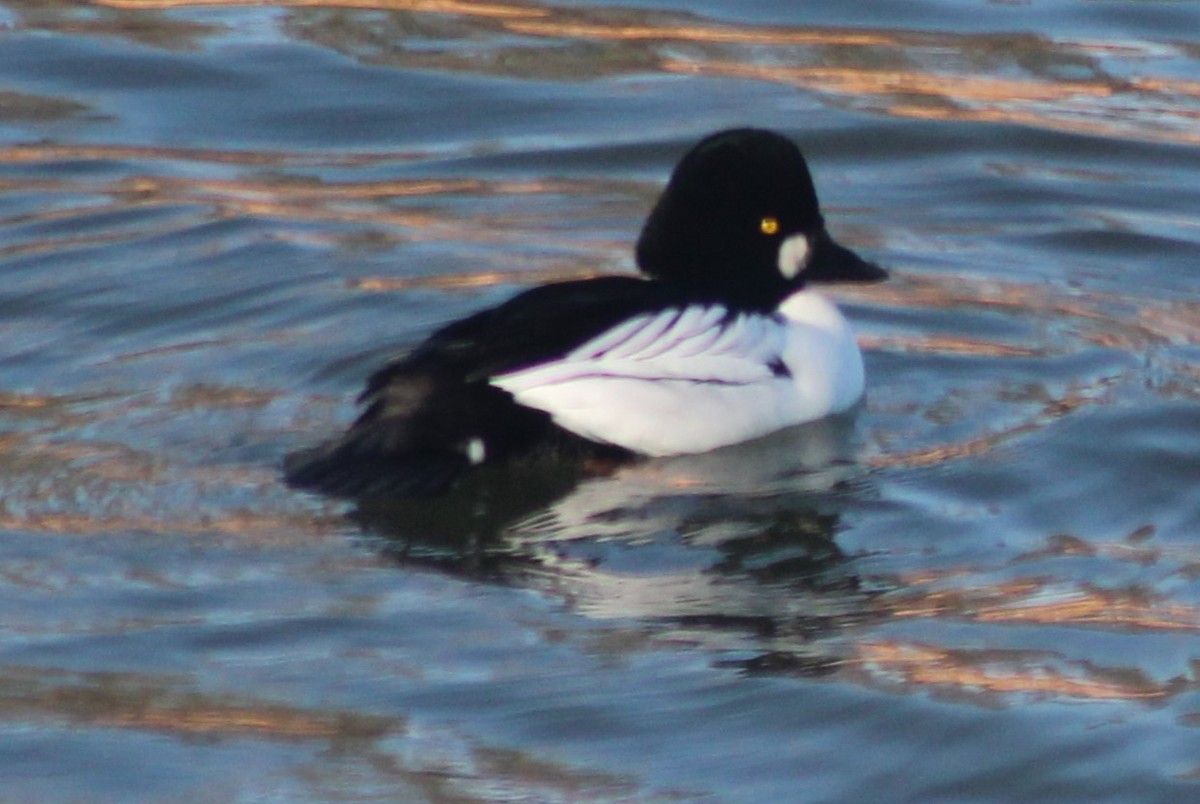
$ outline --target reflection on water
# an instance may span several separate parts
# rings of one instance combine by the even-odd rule
[[[965,567],[941,572],[882,574],[839,548],[840,511],[869,502],[879,491],[838,453],[852,454],[846,429],[820,430],[845,421],[818,425],[761,442],[688,459],[661,460],[625,468],[609,477],[576,480],[553,474],[543,478],[485,477],[434,503],[362,503],[354,518],[383,539],[380,550],[405,565],[432,566],[454,574],[534,588],[569,598],[573,609],[600,619],[636,619],[652,625],[657,636],[743,657],[719,662],[755,673],[834,674],[882,689],[954,689],[958,698],[994,707],[998,693],[1154,703],[1195,689],[1195,683],[1179,676],[1158,682],[1134,665],[1105,665],[1072,656],[1070,649],[958,649],[905,640],[845,639],[846,634],[887,621],[937,619],[984,626],[1040,625],[1091,629],[1191,634],[1200,630],[1200,610],[1162,595],[1028,573],[1022,567],[1079,555],[1142,566],[1167,561],[1187,569],[1200,555],[1190,546],[1168,551],[1143,546],[1155,529],[1146,525],[1112,546],[1063,534],[1047,538],[1047,546],[1004,559],[1011,571],[990,584]],[[887,466],[922,464],[975,457],[1003,441],[995,436],[979,449],[953,449],[879,462]]]
[[[377,739],[396,725],[391,719],[347,713],[303,712],[279,706],[204,699],[189,690],[172,690],[161,677],[114,673],[82,674],[31,672],[10,669],[0,681],[0,708],[11,716],[22,710],[45,716],[59,716],[93,725],[166,731],[187,735],[215,735],[228,736],[263,734],[279,739],[343,741]]]
[[[250,4],[161,0],[39,3],[7,2],[0,121],[0,601],[0,787],[15,800],[172,797],[432,800],[787,800],[800,773],[815,800],[857,800],[887,788],[906,801],[1011,798],[1187,800],[1197,773],[1200,516],[1194,489],[1200,451],[1200,305],[1195,301],[1198,85],[1195,9],[1183,3],[984,5],[958,20],[920,2],[852,27],[837,12],[780,4],[565,4],[439,0]],[[578,477],[546,465],[517,476],[483,474],[441,500],[340,507],[281,486],[279,456],[341,427],[365,372],[436,327],[532,283],[629,271],[631,238],[676,155],[701,132],[745,121],[787,130],[809,150],[834,232],[894,270],[887,285],[832,290],[862,334],[872,383],[863,411],[735,448]]]
[[[476,71],[525,79],[579,80],[597,75],[657,72],[773,81],[843,98],[857,107],[909,118],[1022,124],[1122,138],[1129,137],[1197,144],[1196,122],[1200,115],[1200,82],[1142,72],[1149,65],[1173,66],[1193,56],[1186,42],[1086,39],[1027,34],[972,34],[717,24],[696,15],[616,8],[561,7],[534,3],[415,2],[388,0],[341,2],[298,0],[273,4],[288,9],[288,32],[370,61],[420,69]],[[132,13],[192,6],[190,0],[103,0],[102,6]],[[241,0],[208,3],[241,7]]]
[[[603,477],[570,478],[551,466],[538,475],[508,473],[473,477],[447,496],[431,501],[361,502],[354,518],[380,539],[379,550],[404,566],[432,567],[464,577],[521,586],[568,599],[573,610],[600,620],[643,622],[661,640],[707,648],[725,656],[719,663],[748,671],[828,674],[845,659],[838,644],[822,641],[838,632],[887,615],[873,604],[887,581],[857,577],[852,560],[837,546],[838,510],[847,504],[843,498],[870,492],[856,486],[856,469],[844,456],[851,454],[852,419],[847,417],[796,428],[779,436],[691,458],[663,459],[623,467]]]

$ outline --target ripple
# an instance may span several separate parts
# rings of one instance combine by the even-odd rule
[[[601,800],[784,800],[801,772],[811,796],[850,801],[886,788],[907,799],[986,797],[1185,800],[1194,786],[1200,557],[1196,550],[1200,308],[1195,301],[1197,49],[1178,37],[1195,15],[1185,4],[987,6],[953,17],[937,3],[880,6],[851,26],[856,10],[765,4],[471,2],[451,0],[244,3],[128,0],[52,5],[9,3],[8,87],[0,96],[0,336],[0,611],[0,723],[9,738],[0,768],[17,798],[218,796],[225,797]],[[344,426],[365,373],[436,328],[534,283],[630,272],[635,232],[675,157],[702,131],[748,122],[787,130],[809,152],[833,233],[893,270],[884,286],[830,289],[861,333],[872,387],[857,415],[723,450],[579,477],[549,468],[479,477],[440,501],[350,507],[292,493],[277,478],[280,455]]]

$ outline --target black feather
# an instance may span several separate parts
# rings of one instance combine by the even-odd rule
[[[799,148],[782,136],[757,129],[738,129],[710,135],[683,157],[646,222],[636,248],[638,267],[649,279],[610,277],[541,286],[438,330],[412,352],[371,374],[359,399],[365,409],[343,436],[325,445],[295,453],[285,461],[285,476],[292,485],[349,497],[430,495],[441,492],[470,466],[533,459],[546,454],[610,459],[630,456],[626,449],[592,441],[559,428],[547,413],[519,405],[510,394],[490,384],[496,376],[552,361],[629,318],[694,305],[721,304],[731,322],[742,312],[769,313],[807,280],[878,280],[887,274],[833,241],[826,232],[811,176]],[[799,234],[807,238],[814,251],[805,270],[794,276],[783,276],[778,266],[780,243]],[[781,363],[770,366],[776,376],[786,376],[787,368]]]
[[[285,478],[291,485],[346,497],[382,495],[424,496],[443,492],[479,456],[488,464],[551,454],[573,458],[616,458],[630,454],[619,447],[593,443],[557,427],[546,413],[517,404],[510,394],[489,384],[492,376],[558,358],[624,319],[676,301],[685,305],[692,294],[631,277],[606,278],[546,285],[522,293],[507,302],[441,328],[415,350],[372,373],[359,400],[365,409],[343,436],[329,443],[289,455],[284,464]]]

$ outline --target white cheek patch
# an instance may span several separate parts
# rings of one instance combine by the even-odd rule
[[[807,266],[810,259],[812,250],[808,237],[802,233],[788,237],[779,247],[777,266],[782,276],[786,279],[793,279]]]

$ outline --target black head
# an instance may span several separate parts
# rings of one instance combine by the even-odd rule
[[[776,133],[756,129],[734,129],[707,136],[681,159],[643,229],[635,251],[640,270],[656,279],[679,283],[740,303],[771,307],[808,281],[874,281],[886,278],[887,272],[834,242],[826,232],[814,185],[803,155],[795,144]]]

